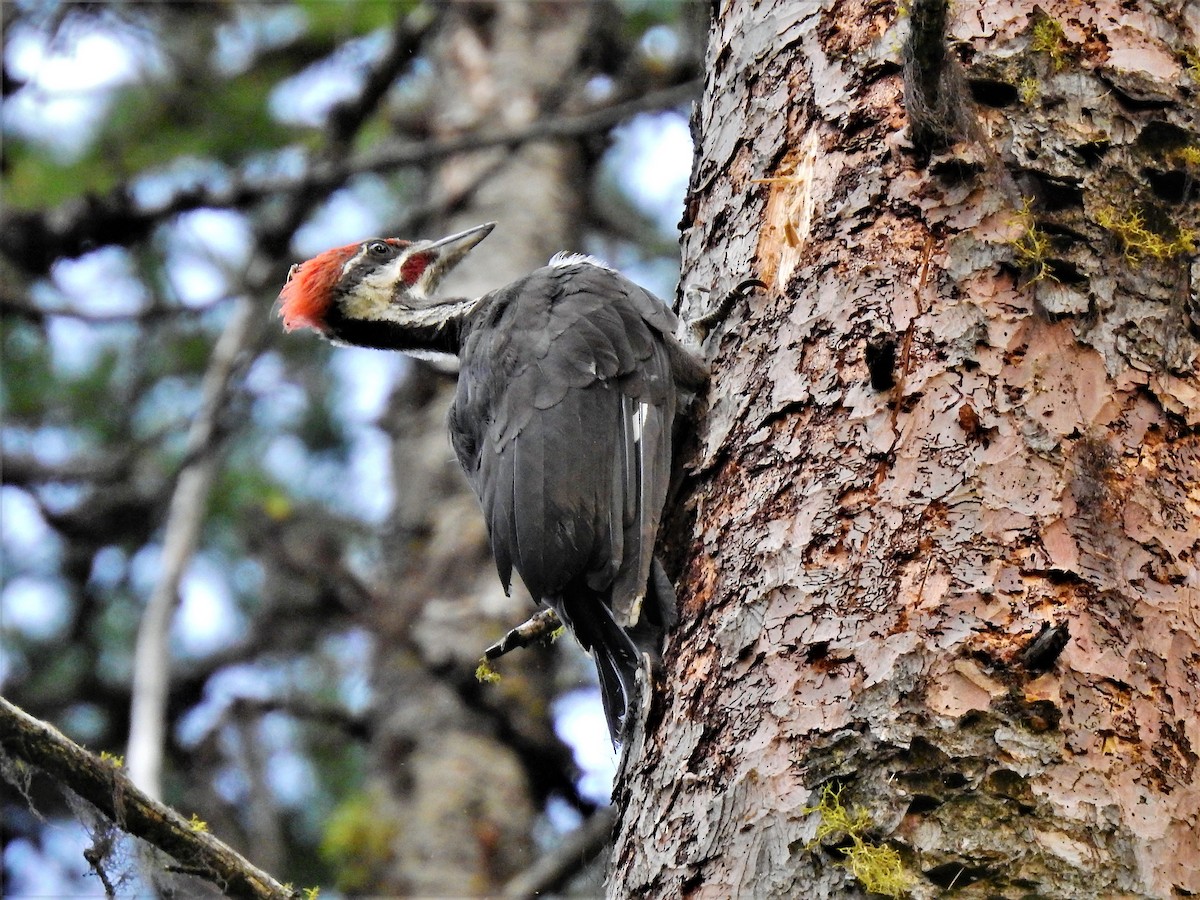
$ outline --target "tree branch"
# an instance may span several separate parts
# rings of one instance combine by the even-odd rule
[[[289,900],[300,897],[213,836],[198,828],[136,787],[119,769],[79,746],[55,729],[0,697],[0,747],[5,753],[36,768],[89,802],[122,830],[149,843],[176,859],[189,872],[215,884],[230,897],[252,900]]]
[[[179,584],[197,546],[211,485],[217,470],[218,420],[235,377],[253,356],[246,352],[255,334],[263,329],[262,312],[256,299],[248,296],[239,299],[232,317],[218,341],[203,382],[201,408],[189,431],[186,459],[172,495],[167,517],[159,575],[139,625],[134,661],[131,724],[128,748],[129,770],[132,779],[153,797],[159,797],[167,695],[169,684],[169,629],[178,601]]]
[[[510,880],[505,886],[502,896],[506,898],[528,898],[559,890],[569,879],[580,871],[598,855],[610,839],[616,816],[614,807],[607,807],[597,811],[578,828],[567,836],[557,848],[539,859],[530,867]]]
[[[285,192],[288,202],[280,217],[259,229],[256,242],[258,264],[215,347],[202,386],[202,404],[188,435],[186,458],[169,505],[159,576],[140,622],[134,660],[128,763],[131,779],[154,797],[159,794],[166,729],[166,705],[170,676],[169,630],[178,602],[178,587],[197,545],[217,467],[217,452],[224,436],[219,421],[237,377],[252,361],[269,317],[263,315],[259,294],[277,275],[266,261],[274,259],[285,250],[293,233],[323,194],[295,186]],[[317,168],[328,167],[345,155],[346,148],[399,72],[404,68],[431,23],[427,20],[410,31],[407,17],[398,21],[389,50],[371,72],[357,98],[339,107],[338,120],[332,125]],[[342,183],[344,176],[327,185],[331,189]]]
[[[311,162],[301,175],[254,179],[237,173],[225,185],[188,187],[156,204],[138,204],[128,183],[101,197],[75,198],[50,211],[9,212],[0,223],[0,250],[31,274],[44,274],[55,259],[80,255],[104,244],[129,245],[145,237],[154,225],[171,215],[203,207],[244,208],[266,197],[282,193],[323,195],[356,174],[376,173],[443,160],[446,156],[500,147],[513,147],[534,141],[577,137],[609,129],[637,113],[671,108],[698,96],[702,85],[694,80],[583,114],[543,119],[524,127],[489,133],[474,133],[437,141],[397,142],[376,151],[352,157],[335,154]]]
[[[538,642],[549,641],[557,630],[562,629],[562,622],[553,609],[543,609],[536,613],[523,623],[510,630],[502,639],[486,648],[485,653],[485,660],[494,660],[516,649],[527,647]]]

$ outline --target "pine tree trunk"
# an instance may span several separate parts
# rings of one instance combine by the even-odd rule
[[[712,286],[712,299],[749,276],[771,285],[738,305],[712,344],[713,381],[668,543],[676,544],[683,620],[668,644],[663,681],[617,792],[622,816],[608,889],[611,897],[853,897],[874,890],[918,897],[1177,897],[1200,893],[1200,317],[1194,265],[1200,147],[1198,19],[1148,1],[947,6],[919,0],[898,16],[892,2],[732,2],[713,24],[684,243],[684,284]]]

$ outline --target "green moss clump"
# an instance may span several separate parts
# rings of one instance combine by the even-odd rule
[[[1186,47],[1180,52],[1180,56],[1184,64],[1185,71],[1195,80],[1200,81],[1200,50],[1194,47]]]
[[[499,682],[502,676],[493,668],[488,660],[485,658],[480,660],[475,673],[475,678],[479,683],[488,684]]]
[[[1194,145],[1188,145],[1171,151],[1167,155],[1168,161],[1175,162],[1186,168],[1200,168],[1200,146]]]
[[[392,858],[392,846],[399,833],[398,822],[379,815],[380,799],[371,793],[360,793],[347,798],[334,811],[327,821],[320,848],[321,855],[337,870],[337,886],[345,892],[360,892],[378,882],[379,874]]]
[[[869,814],[861,808],[849,809],[841,801],[844,785],[830,783],[824,786],[817,806],[804,808],[804,814],[818,813],[821,817],[812,846],[830,837],[843,835],[851,841],[850,845],[840,849],[846,858],[844,863],[867,891],[897,898],[901,898],[912,884],[912,878],[905,870],[899,854],[893,848],[864,840],[863,835],[870,831],[872,824]]]
[[[1031,76],[1028,76],[1021,79],[1017,85],[1020,98],[1023,103],[1028,106],[1032,105],[1037,102],[1041,95],[1041,87],[1037,79]]]
[[[1040,16],[1034,24],[1032,32],[1030,47],[1034,52],[1044,52],[1048,54],[1054,71],[1061,71],[1066,68],[1071,52],[1071,44],[1066,38],[1062,26],[1058,21],[1047,16]]]
[[[99,755],[100,761],[109,765],[116,769],[123,769],[125,765],[124,756],[113,754],[107,751],[102,751]]]

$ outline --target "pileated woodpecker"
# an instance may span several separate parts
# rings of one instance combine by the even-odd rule
[[[514,566],[534,598],[551,606],[595,658],[609,730],[616,742],[625,726],[643,650],[654,653],[662,630],[676,621],[674,592],[653,552],[671,470],[672,425],[679,391],[700,389],[706,379],[705,368],[675,336],[679,321],[664,303],[612,269],[586,256],[559,254],[546,266],[477,299],[442,299],[431,296],[444,275],[494,229],[491,222],[435,241],[373,240],[332,249],[294,267],[279,297],[286,330],[310,327],[332,342],[403,351],[457,354],[461,367],[448,425],[454,451],[481,503],[497,568],[507,592]]]

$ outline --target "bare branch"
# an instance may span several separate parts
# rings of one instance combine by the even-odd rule
[[[422,42],[437,21],[440,12],[419,7],[410,15],[397,17],[390,46],[384,56],[370,71],[361,90],[354,97],[335,106],[329,115],[330,147],[348,146],[365,121],[378,106],[396,78],[416,56]]]
[[[354,172],[380,172],[404,166],[443,160],[446,156],[500,147],[513,147],[534,141],[584,136],[606,130],[641,112],[669,109],[698,96],[702,86],[701,81],[690,81],[630,100],[578,115],[541,119],[523,127],[493,133],[479,132],[437,141],[409,142],[396,143],[359,157],[349,163]]]
[[[113,482],[126,477],[132,465],[132,454],[127,452],[114,452],[110,451],[72,457],[56,463],[49,463],[32,454],[16,453],[5,453],[3,472],[3,483],[24,486],[37,483],[86,481],[91,482]]]
[[[265,319],[257,301],[243,296],[218,341],[203,382],[201,408],[189,431],[187,442],[187,462],[180,473],[168,510],[159,576],[139,626],[134,663],[131,722],[128,752],[130,777],[152,796],[159,796],[165,724],[165,707],[169,683],[168,631],[178,602],[179,583],[194,553],[205,514],[209,492],[217,469],[218,419],[236,374],[249,362],[247,350],[255,334],[263,329]]]
[[[610,806],[599,810],[589,818],[577,829],[566,837],[558,847],[535,862],[532,866],[509,881],[505,886],[502,896],[506,898],[530,898],[559,890],[599,854],[610,839],[616,818],[615,810]]]
[[[44,307],[31,300],[18,297],[3,291],[0,295],[0,317],[16,317],[39,325],[47,318],[56,317],[72,319],[95,325],[104,325],[122,323],[144,323],[176,317],[199,317],[226,302],[231,298],[225,297],[196,306],[169,305],[158,303],[125,312],[97,313],[69,307]]]
[[[258,230],[256,245],[258,264],[215,348],[202,384],[202,406],[188,434],[187,453],[168,510],[159,576],[140,623],[134,661],[131,721],[127,755],[131,779],[154,797],[159,793],[166,728],[166,705],[170,677],[169,630],[178,602],[178,591],[182,576],[195,551],[217,467],[217,453],[223,437],[220,420],[238,375],[252,363],[268,320],[257,297],[276,275],[264,260],[274,259],[288,244],[293,233],[323,194],[295,184],[285,195],[289,201],[280,218]],[[322,153],[317,168],[326,168],[345,154],[345,147],[382,97],[386,87],[411,57],[430,22],[416,25],[417,35],[409,34],[407,17],[397,24],[392,45],[370,75],[357,100],[348,102]],[[332,189],[346,176],[327,185]]]
[[[252,900],[287,900],[300,897],[209,833],[197,827],[135,786],[119,769],[81,747],[56,730],[0,697],[0,746],[6,754],[40,770],[96,807],[101,813],[126,832],[146,841],[179,861],[188,872],[216,884],[227,896]]]
[[[254,179],[237,173],[225,185],[189,187],[155,204],[138,204],[127,184],[103,197],[75,198],[50,211],[9,212],[0,223],[0,250],[32,274],[44,273],[57,258],[77,256],[104,244],[129,245],[145,237],[154,225],[174,214],[204,207],[242,208],[279,193],[322,195],[357,174],[385,172],[404,167],[443,161],[447,156],[500,147],[514,147],[533,141],[571,138],[604,131],[639,113],[672,108],[698,96],[702,85],[697,79],[579,115],[542,119],[524,127],[489,133],[474,133],[442,140],[397,142],[355,157],[332,154],[312,161],[301,175]]]
[[[509,631],[501,640],[488,647],[485,651],[485,659],[494,660],[516,649],[527,647],[538,642],[550,640],[555,632],[563,626],[554,609],[543,609],[523,623]]]
[[[370,740],[371,734],[371,723],[367,716],[354,714],[347,710],[333,705],[297,695],[263,699],[241,697],[234,701],[230,710],[262,715],[273,712],[283,713],[298,719],[308,720],[321,725],[337,728],[351,738],[360,741]]]

